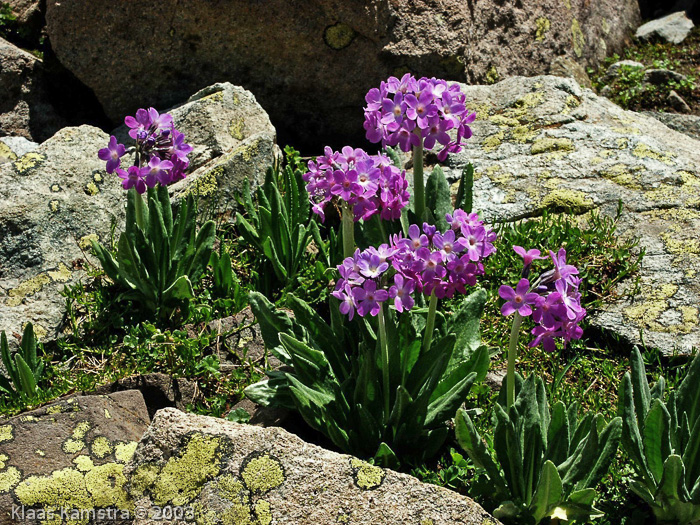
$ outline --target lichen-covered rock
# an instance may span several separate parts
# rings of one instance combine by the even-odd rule
[[[344,142],[363,134],[361,109],[366,91],[391,75],[411,71],[416,74],[472,82],[498,79],[515,74],[529,75],[545,73],[557,56],[567,56],[585,66],[597,65],[605,56],[619,51],[640,22],[637,0],[548,0],[533,2],[438,0],[310,0],[305,2],[225,0],[217,3],[194,0],[125,3],[117,10],[106,0],[86,2],[48,0],[46,4],[47,31],[57,59],[95,93],[107,113],[115,122],[141,105],[169,106],[185,98],[192,92],[214,82],[228,80],[252,90],[269,113],[286,144],[327,143],[341,135]],[[269,21],[275,13],[274,29]]]
[[[666,16],[646,23],[638,28],[635,35],[639,40],[646,41],[657,39],[675,44],[681,43],[687,36],[694,27],[693,21],[689,19],[684,11],[679,11]]]
[[[30,320],[41,338],[52,339],[58,335],[66,301],[59,293],[65,285],[74,283],[85,274],[80,269],[93,239],[106,243],[111,242],[112,225],[121,232],[125,215],[126,197],[118,176],[106,174],[104,162],[97,158],[98,149],[106,147],[109,136],[95,127],[83,126],[76,128],[64,128],[34,150],[0,165],[0,330],[20,333],[24,324]],[[242,188],[242,180],[247,177],[254,183],[262,179],[267,168],[275,162],[278,152],[275,142],[275,131],[265,113],[249,92],[229,84],[219,84],[197,94],[185,104],[171,110],[176,125],[194,147],[192,166],[194,170],[185,180],[171,187],[176,198],[189,193],[200,196],[202,208],[224,217],[231,215],[236,206],[235,191]],[[126,135],[122,128],[115,133],[121,136]]]
[[[407,523],[440,525],[498,523],[470,499],[443,488],[421,483],[413,477],[373,466],[350,456],[329,451],[307,443],[280,428],[263,428],[233,423],[219,419],[182,413],[174,409],[160,410],[138,445],[132,461],[124,469],[129,493],[134,499],[138,516],[167,505],[181,506],[192,511],[182,522],[186,523],[267,525],[272,524],[309,525],[337,523],[369,523],[380,525]],[[156,524],[157,518],[136,518],[134,525]]]
[[[21,136],[31,140],[43,141],[65,125],[65,121],[56,112],[49,99],[42,61],[33,55],[0,38],[0,94],[0,136]]]
[[[696,139],[700,140],[700,117],[693,115],[680,114],[665,112],[658,112],[646,111],[645,114],[658,120],[670,128]]]
[[[7,420],[0,420],[0,525],[7,525],[20,522],[30,525],[47,522],[38,518],[42,512],[68,513],[113,508],[117,517],[134,510],[134,505],[125,488],[124,466],[131,459],[138,441],[148,426],[149,418],[143,398],[139,391],[126,391],[104,396],[71,397]],[[130,523],[117,518],[113,523]]]
[[[540,215],[543,209],[584,213],[596,209],[613,216],[621,199],[624,206],[617,231],[624,236],[637,236],[646,252],[638,289],[633,282],[623,282],[618,287],[615,299],[592,319],[595,326],[615,333],[631,343],[641,343],[639,334],[642,329],[645,345],[659,348],[668,354],[676,350],[685,353],[700,345],[700,142],[671,130],[655,119],[622,109],[589,90],[582,90],[573,80],[545,76],[529,78],[511,78],[493,86],[463,86],[468,106],[478,112],[473,135],[462,153],[450,157],[446,173],[456,180],[468,161],[475,165],[475,207],[489,221],[507,221]]]
[[[37,143],[29,140],[21,136],[8,136],[4,137],[0,137],[0,164],[13,161],[25,154],[35,150],[40,145]]]

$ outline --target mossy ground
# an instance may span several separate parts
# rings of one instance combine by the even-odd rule
[[[643,70],[624,69],[619,77],[608,85],[612,89],[608,97],[626,109],[638,111],[649,110],[654,111],[675,112],[667,100],[669,92],[674,89],[689,105],[694,115],[700,115],[700,61],[700,27],[695,27],[682,43],[676,44],[655,42],[647,43],[636,43],[625,49],[622,53],[607,58],[599,68],[588,70],[594,87],[599,93],[606,85],[603,78],[610,65],[621,60],[630,60],[640,62],[647,68],[659,68],[672,70],[688,77],[688,82],[673,83],[664,86],[642,85]]]

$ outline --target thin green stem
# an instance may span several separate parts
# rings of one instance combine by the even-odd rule
[[[342,226],[343,246],[344,258],[352,257],[354,252],[354,216],[352,208],[350,204],[344,201],[342,202]]]
[[[515,398],[515,362],[517,358],[517,346],[520,326],[522,321],[522,316],[517,312],[515,312],[511,331],[509,348],[508,352],[507,375],[507,408],[509,409],[514,404]]]
[[[425,190],[423,178],[424,177],[423,168],[423,141],[419,134],[420,141],[419,145],[413,148],[413,164],[414,194],[414,209],[418,223],[422,222],[422,219],[425,208]]]
[[[380,308],[378,316],[379,330],[379,338],[382,364],[383,380],[384,406],[385,404],[384,423],[388,423],[390,412],[390,396],[389,373],[389,357],[385,322],[384,315],[384,305],[380,303]]]
[[[438,299],[435,294],[434,289],[431,294],[430,298],[427,322],[422,346],[422,352],[426,352],[430,348],[434,331],[436,311]]]

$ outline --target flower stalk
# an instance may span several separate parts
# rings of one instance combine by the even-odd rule
[[[509,409],[513,406],[515,399],[515,362],[517,358],[517,346],[520,327],[522,321],[522,317],[517,311],[515,313],[511,330],[509,347],[508,351],[507,372],[507,408]]]
[[[385,409],[384,414],[385,424],[387,423],[390,415],[390,395],[389,372],[389,356],[386,331],[386,327],[384,315],[384,306],[382,303],[378,313],[379,335],[380,349],[382,362],[383,384],[383,393]]]
[[[350,203],[342,200],[342,225],[343,247],[343,253],[345,258],[352,257],[354,250],[355,243],[354,242],[354,217],[352,208]]]
[[[435,293],[434,288],[430,296],[428,315],[425,332],[422,347],[422,352],[426,352],[430,348],[435,324],[436,311],[438,299]]]
[[[419,222],[422,221],[425,208],[425,195],[423,162],[423,141],[421,137],[418,144],[413,149],[413,165],[414,187],[414,211]]]

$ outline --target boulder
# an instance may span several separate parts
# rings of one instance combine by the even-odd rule
[[[615,334],[630,344],[641,344],[640,329],[647,347],[657,347],[666,353],[687,353],[700,346],[700,241],[700,142],[668,128],[656,120],[621,108],[568,79],[542,76],[530,78],[511,78],[492,86],[461,86],[467,97],[467,106],[477,111],[478,117],[473,126],[474,135],[461,153],[449,157],[446,173],[456,181],[467,163],[472,162],[475,168],[474,209],[480,211],[487,221],[512,221],[540,215],[544,209],[584,214],[595,209],[612,216],[616,213],[619,199],[623,205],[617,231],[624,237],[638,237],[646,252],[638,283],[630,281],[620,283],[611,301],[591,318],[596,329]]]
[[[141,106],[167,107],[211,83],[227,80],[250,89],[270,114],[283,142],[304,146],[363,138],[362,113],[366,91],[391,75],[400,75],[405,72],[471,82],[494,80],[515,74],[528,75],[543,73],[557,56],[566,56],[585,66],[596,66],[605,56],[619,51],[640,22],[637,0],[547,0],[540,2],[524,2],[441,0],[312,0],[305,2],[223,0],[215,3],[193,0],[123,3],[118,10],[107,0],[85,2],[48,0],[46,4],[47,32],[57,59],[93,91],[114,123]]]
[[[84,511],[112,508],[127,512],[134,508],[125,489],[124,466],[131,458],[139,440],[150,422],[142,396],[138,391],[126,391],[104,396],[83,396],[67,398],[8,420],[0,420],[0,525],[19,523],[33,524],[46,523],[46,518],[40,519],[38,513]],[[116,519],[112,523],[128,523],[131,521]]]
[[[40,0],[9,0],[7,3],[12,13],[15,17],[14,23],[24,40],[30,40],[34,42],[39,42],[44,24],[44,18]]]
[[[33,151],[40,145],[37,143],[29,140],[21,136],[10,136],[6,137],[0,137],[0,164],[13,161],[29,152]]]
[[[609,66],[605,74],[601,79],[602,82],[608,84],[620,76],[621,72],[625,69],[639,69],[644,70],[645,68],[644,64],[636,61],[630,60],[623,60],[614,63]],[[587,85],[582,87],[588,87]]]
[[[66,300],[59,294],[63,287],[76,282],[85,275],[82,268],[93,238],[107,244],[111,242],[112,226],[119,232],[123,229],[126,199],[118,176],[105,174],[105,163],[97,158],[97,151],[106,146],[109,136],[97,128],[83,126],[63,129],[36,149],[0,166],[0,330],[20,333],[25,322],[32,321],[41,339],[50,340],[59,335]],[[183,181],[171,187],[175,198],[191,193],[201,197],[201,205],[221,216],[231,216],[236,205],[234,194],[246,176],[254,182],[262,179],[267,168],[274,163],[278,153],[275,143],[275,131],[266,115],[249,92],[228,84],[222,84],[197,94],[186,103],[171,110],[177,126],[194,147],[193,172]]]
[[[0,92],[4,93],[0,101],[0,136],[21,136],[31,140],[43,141],[65,125],[65,120],[59,116],[49,100],[49,95],[42,62],[39,58],[0,38]]]
[[[687,76],[671,70],[660,68],[662,69],[647,69],[644,73],[643,82],[655,85],[665,85],[671,82],[679,83],[687,80]]]
[[[694,26],[693,22],[687,17],[685,11],[679,11],[674,13],[646,23],[640,26],[635,33],[636,38],[642,41],[647,41],[657,39],[675,44],[681,43],[688,35]]]
[[[160,410],[139,443],[132,460],[124,469],[130,493],[136,505],[134,525],[156,524],[158,519],[145,516],[160,507],[173,505],[191,509],[186,522],[259,524],[282,523],[301,525],[340,523],[371,523],[379,525],[393,525],[399,523],[430,523],[436,525],[499,523],[472,500],[447,489],[422,483],[410,476],[374,466],[355,458],[306,443],[296,436],[278,428],[265,428],[228,422],[220,419],[183,413],[173,409]]]
[[[693,115],[679,114],[664,112],[656,112],[648,111],[643,113],[660,121],[670,128],[681,133],[683,133],[695,139],[700,140],[700,117]]]
[[[680,113],[684,113],[688,114],[692,112],[692,110],[685,100],[674,90],[670,90],[667,100],[673,109]]]

